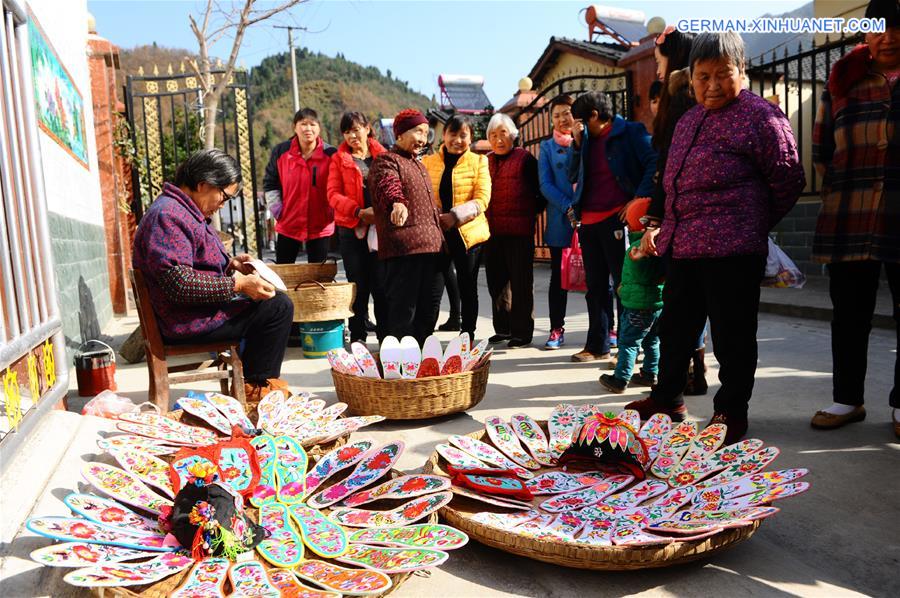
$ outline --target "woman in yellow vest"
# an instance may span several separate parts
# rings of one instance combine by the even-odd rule
[[[481,263],[482,244],[489,238],[490,232],[485,214],[491,194],[490,177],[486,157],[470,151],[473,134],[473,123],[469,117],[457,114],[451,117],[444,126],[443,142],[438,152],[424,157],[423,162],[430,175],[440,213],[440,220],[450,254],[445,259],[452,260],[457,275],[461,304],[461,330],[470,334],[473,340],[478,312],[477,278]]]

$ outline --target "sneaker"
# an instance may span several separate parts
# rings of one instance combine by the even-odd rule
[[[626,381],[609,374],[602,374],[599,379],[600,384],[612,393],[619,394],[623,394],[627,386]]]
[[[524,339],[520,338],[512,337],[507,344],[507,347],[511,349],[525,347],[531,345],[531,339]]]
[[[663,406],[659,404],[650,397],[631,402],[625,405],[624,409],[632,409],[638,411],[642,421],[645,421],[655,414],[658,413],[669,415],[673,422],[681,422],[685,420],[688,414],[685,405],[671,406]]]
[[[544,346],[544,350],[555,350],[563,346],[565,341],[564,336],[564,328],[557,328],[552,330],[549,337]]]
[[[746,415],[740,416],[730,416],[724,413],[715,413],[707,425],[718,424],[723,424],[727,426],[727,432],[723,443],[726,447],[739,441],[746,435],[748,428],[748,420]]]
[[[607,360],[611,357],[609,353],[600,354],[591,352],[587,350],[583,350],[571,356],[572,361],[577,362],[581,362],[600,361]]]
[[[438,330],[444,332],[459,332],[461,328],[461,324],[459,318],[455,318],[451,316],[446,322],[438,326]]]
[[[657,381],[657,377],[654,375],[643,370],[640,370],[638,374],[632,376],[630,383],[631,385],[652,387],[656,385]]]
[[[510,334],[495,334],[488,339],[489,344],[494,344],[503,342],[508,341],[512,338]]]
[[[610,331],[609,334],[610,347],[613,348],[617,348],[617,333],[614,331]]]

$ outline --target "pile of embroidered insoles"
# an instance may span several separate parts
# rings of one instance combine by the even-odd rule
[[[468,333],[463,333],[450,341],[444,351],[436,335],[429,336],[421,348],[413,337],[407,336],[399,340],[392,336],[386,337],[382,342],[379,353],[381,368],[376,360],[363,343],[356,342],[351,345],[352,353],[341,348],[328,352],[328,359],[332,369],[345,374],[373,378],[396,379],[413,379],[447,375],[470,371],[479,367],[489,360],[492,350],[487,349],[488,340],[484,340],[473,346]]]
[[[375,446],[370,440],[358,440],[332,450],[312,465],[301,443],[293,435],[261,433],[251,439],[261,477],[248,498],[268,536],[255,550],[234,563],[222,558],[192,559],[175,539],[160,532],[155,516],[172,504],[173,488],[169,473],[170,467],[178,483],[196,455],[167,462],[160,458],[185,446],[205,446],[217,442],[215,432],[151,414],[128,415],[118,424],[131,434],[97,441],[122,467],[99,462],[85,463],[82,476],[99,495],[73,492],[63,499],[73,516],[34,517],[25,524],[30,531],[60,542],[34,551],[31,557],[42,565],[73,568],[64,578],[70,585],[95,587],[149,585],[192,567],[172,596],[224,596],[227,587],[231,596],[328,596],[381,594],[392,586],[391,575],[439,566],[448,558],[448,551],[466,544],[467,536],[448,526],[417,523],[450,501],[449,480],[433,475],[393,475],[393,467],[405,447],[401,441]],[[228,480],[238,492],[248,489],[239,483],[250,478],[246,452],[234,447],[219,452],[218,471],[232,470]],[[271,399],[261,402],[259,428],[275,430],[269,422],[292,422],[300,419],[279,414]],[[182,400],[182,407],[213,425],[206,406]],[[230,403],[234,425],[247,424],[242,407]],[[292,408],[308,407],[309,402],[293,401]],[[314,414],[325,409],[312,407]]]
[[[750,439],[722,447],[727,427],[716,423],[700,431],[695,421],[674,424],[668,416],[658,413],[642,424],[636,411],[626,410],[615,416],[636,432],[649,453],[645,479],[638,481],[633,476],[600,472],[570,473],[557,466],[557,459],[571,445],[586,416],[602,411],[599,406],[558,405],[553,409],[545,429],[527,415],[514,415],[509,423],[496,416],[486,419],[487,443],[467,436],[453,436],[435,448],[443,461],[458,470],[484,469],[476,481],[485,487],[523,485],[534,497],[530,502],[453,485],[452,492],[486,503],[510,509],[510,513],[477,512],[472,519],[482,524],[532,538],[599,546],[660,545],[709,537],[726,529],[750,525],[779,511],[771,502],[805,492],[810,484],[799,480],[809,472],[805,469],[764,470],[779,455],[779,449],[765,446],[761,440]],[[513,471],[523,482],[500,475],[491,477],[491,470]]]

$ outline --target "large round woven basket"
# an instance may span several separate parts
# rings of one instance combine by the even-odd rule
[[[446,523],[467,533],[471,538],[484,544],[510,553],[553,564],[580,569],[603,570],[632,570],[672,566],[707,557],[751,537],[762,521],[756,521],[746,526],[725,530],[707,538],[691,541],[677,541],[667,545],[630,547],[626,546],[616,546],[606,547],[560,541],[535,539],[517,534],[512,530],[503,530],[488,526],[473,520],[475,513],[487,511],[507,514],[510,509],[505,509],[460,496],[454,496],[453,500],[439,511]],[[451,477],[443,466],[443,460],[435,451],[425,465],[423,471]],[[481,430],[467,436],[492,444],[485,431]],[[539,496],[532,502],[535,506],[549,497]],[[540,421],[541,427],[547,432],[546,422]],[[541,472],[554,470],[558,468],[544,468]]]
[[[168,598],[180,584],[184,582],[190,571],[191,567],[156,583],[142,586],[120,587],[90,587],[91,595],[102,598]],[[332,450],[347,443],[350,433],[324,445],[317,445],[305,449],[310,458],[309,469],[323,456]],[[213,429],[202,420],[181,410],[176,410],[166,414],[166,416],[190,425]],[[378,596],[387,596],[396,590],[412,573],[390,575],[393,586]],[[388,479],[403,476],[404,472],[393,470],[375,482],[379,483]],[[353,566],[326,559],[310,554],[309,558],[314,558],[331,562],[341,566],[353,568]],[[254,557],[261,562],[267,570],[273,567],[263,559],[254,550]],[[247,511],[254,520],[258,520],[258,510],[248,506]],[[438,522],[438,513],[433,513],[426,521],[433,524]],[[163,456],[162,459],[169,460],[172,456]],[[331,509],[323,509],[324,513],[328,514]]]
[[[348,404],[348,411],[356,415],[382,415],[388,419],[403,420],[423,419],[466,411],[480,402],[484,398],[491,361],[487,362],[473,370],[444,376],[410,379],[396,379],[388,380],[350,375],[332,369],[332,375],[338,400]]]
[[[190,567],[180,572],[154,584],[142,586],[104,588],[100,587],[91,588],[91,595],[103,598],[168,598],[187,577],[192,567]],[[378,597],[388,596],[398,589],[414,573],[410,572],[390,575],[392,586]],[[326,561],[347,568],[360,568],[355,566],[339,562],[332,559],[324,559],[308,552],[308,558]],[[384,476],[377,482],[386,481],[389,477],[394,478],[405,474],[397,470],[392,470],[389,475]],[[433,513],[424,521],[419,523],[438,524],[438,513]],[[261,562],[266,570],[274,568],[254,551],[254,557]],[[248,507],[247,510],[255,521],[258,516],[258,509]],[[349,534],[359,528],[345,528]],[[316,586],[305,581],[300,581],[305,585]],[[330,509],[324,509],[324,513],[329,513]],[[230,586],[230,582],[226,582],[226,586]]]
[[[286,293],[294,305],[293,322],[317,322],[339,320],[343,320],[354,315],[351,308],[355,298],[356,288],[355,283],[306,281],[292,286],[288,285]]]
[[[332,260],[320,263],[302,264],[267,264],[271,269],[280,276],[282,280],[288,288],[292,288],[298,284],[311,281],[326,282],[332,282],[336,278],[337,272],[337,262]]]

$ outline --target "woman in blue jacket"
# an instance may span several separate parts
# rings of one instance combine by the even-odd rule
[[[550,335],[544,346],[545,349],[559,349],[564,343],[564,328],[567,303],[567,291],[561,287],[561,262],[563,249],[571,244],[573,228],[566,214],[574,199],[574,188],[568,177],[567,163],[568,148],[572,143],[572,131],[574,124],[571,107],[575,100],[564,94],[556,97],[550,105],[553,134],[551,138],[541,142],[539,156],[539,171],[540,191],[547,201],[544,241],[550,249],[551,261],[551,278],[548,292],[549,314],[551,329]]]
[[[650,136],[643,124],[628,121],[616,114],[610,97],[602,92],[591,91],[579,96],[571,108],[576,123],[573,129],[573,142],[569,149],[569,180],[576,184],[573,205],[576,219],[580,222],[579,237],[586,276],[589,328],[584,350],[572,356],[573,361],[580,362],[608,359],[610,354],[610,332],[614,323],[610,317],[613,298],[609,286],[609,276],[613,278],[615,288],[619,286],[625,251],[624,216],[628,203],[635,199],[650,197],[654,189],[653,177],[656,170],[657,152],[651,147]]]

